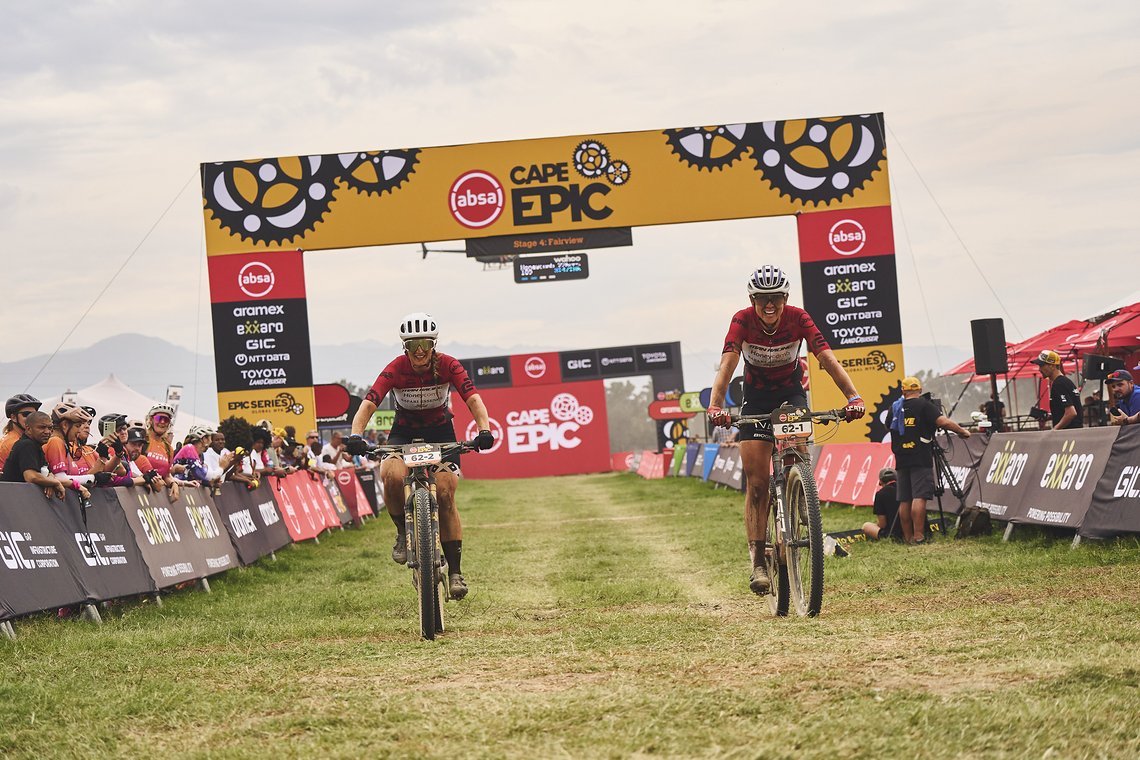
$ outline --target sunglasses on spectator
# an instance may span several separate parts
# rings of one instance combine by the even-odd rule
[[[152,421],[159,423],[166,423],[170,422],[170,416],[163,414],[157,414],[152,417]]]
[[[755,303],[781,303],[786,297],[782,294],[754,294],[749,297]]]
[[[432,339],[410,339],[404,341],[403,345],[406,351],[413,353],[419,351],[429,351],[434,348],[436,341]]]

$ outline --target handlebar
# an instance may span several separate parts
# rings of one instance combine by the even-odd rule
[[[373,460],[377,460],[389,454],[403,454],[407,447],[426,445],[438,446],[443,457],[456,451],[463,453],[478,451],[475,440],[470,441],[433,443],[420,441],[406,444],[386,445],[379,445],[371,447],[362,455]]]
[[[766,415],[729,415],[733,425],[754,425],[766,423],[787,421],[778,419],[777,415],[784,414],[797,410],[797,407],[779,407]],[[809,412],[806,416],[812,420],[825,425],[834,422],[846,422],[846,409],[833,409],[823,411]]]

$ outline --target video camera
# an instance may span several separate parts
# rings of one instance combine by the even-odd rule
[[[1034,404],[1027,412],[1028,416],[1039,422],[1049,419],[1050,414],[1038,406]]]

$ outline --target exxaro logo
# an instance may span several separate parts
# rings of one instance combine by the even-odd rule
[[[498,450],[503,440],[506,440],[508,453],[534,453],[545,447],[552,451],[577,448],[582,442],[576,433],[594,421],[594,413],[590,407],[582,405],[573,394],[564,392],[556,395],[551,401],[549,408],[525,409],[508,412],[505,417],[506,429],[496,419],[490,419],[492,432],[495,436],[495,445],[485,453],[492,453]],[[473,420],[467,427],[465,435],[468,440],[474,438],[478,431]]]
[[[495,222],[501,214],[504,206],[504,193],[502,184],[490,173],[482,171],[469,171],[457,178],[451,187],[449,193],[449,204],[452,215],[459,223],[469,228],[478,229],[486,227]]]
[[[1074,454],[1075,440],[1070,440],[1063,443],[1061,451],[1050,455],[1040,481],[1040,487],[1055,490],[1080,490],[1085,483],[1095,459],[1092,453]]]
[[[985,477],[985,482],[989,484],[999,484],[1005,486],[1017,486],[1028,460],[1028,454],[1015,451],[1017,441],[1009,440],[1005,444],[1002,450],[996,453],[993,459]]]
[[[275,275],[272,269],[262,261],[252,261],[243,266],[238,274],[238,284],[241,291],[251,298],[258,298],[268,295],[272,290],[275,284]]]
[[[844,219],[835,223],[831,228],[828,234],[828,243],[832,250],[841,255],[847,256],[856,254],[865,246],[867,239],[866,231],[860,223],[851,219]]]

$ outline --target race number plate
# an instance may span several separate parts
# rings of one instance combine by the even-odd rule
[[[442,456],[441,451],[437,448],[424,446],[415,451],[405,451],[402,456],[405,463],[410,466],[418,466],[438,464],[442,461]]]
[[[779,422],[773,423],[773,435],[778,440],[807,440],[812,436],[813,424],[809,419],[796,422]]]

